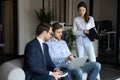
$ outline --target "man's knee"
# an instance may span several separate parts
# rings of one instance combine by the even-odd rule
[[[83,72],[81,68],[76,68],[75,70],[74,68],[73,74],[77,77],[81,78],[83,74]]]
[[[101,64],[97,62],[95,62],[95,68],[100,71],[101,67]]]
[[[75,70],[76,74],[83,74],[83,72],[81,68],[76,68]]]

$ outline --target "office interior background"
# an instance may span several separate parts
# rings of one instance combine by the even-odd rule
[[[80,1],[84,1],[87,3],[89,11],[89,15],[94,17],[96,28],[98,31],[100,35],[100,38],[98,42],[97,60],[102,63],[113,65],[119,65],[120,63],[120,51],[119,53],[120,47],[120,35],[119,37],[120,31],[120,1],[118,0],[0,0],[0,57],[4,56],[3,60],[7,55],[8,57],[8,58],[12,56],[16,57],[23,56],[24,54],[24,48],[26,43],[35,37],[34,35],[35,33],[34,32],[39,21],[35,13],[35,10],[38,10],[44,8],[48,11],[50,10],[53,11],[54,15],[54,17],[52,21],[59,21],[59,22],[64,24],[64,30],[66,30],[73,27],[73,20],[77,15],[78,17],[77,5]],[[0,59],[1,61],[1,57]]]

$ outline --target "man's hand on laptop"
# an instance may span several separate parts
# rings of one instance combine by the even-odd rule
[[[73,54],[69,55],[69,56],[65,58],[65,62],[70,61],[74,58]]]

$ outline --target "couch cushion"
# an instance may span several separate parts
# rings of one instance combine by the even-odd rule
[[[8,76],[8,80],[25,80],[25,76],[24,71],[20,68],[16,68],[14,69],[10,72]]]
[[[21,59],[15,59],[7,62],[10,63],[16,66],[17,67],[23,68],[24,62],[23,63],[23,58],[19,58]]]
[[[4,63],[0,66],[0,72],[1,70],[0,75],[0,80],[25,80],[25,74],[22,68],[23,66],[23,59],[14,59],[16,60],[12,60]]]

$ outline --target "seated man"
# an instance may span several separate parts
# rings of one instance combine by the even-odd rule
[[[49,53],[52,60],[56,67],[63,68],[68,68],[69,63],[70,64],[69,62],[72,60],[73,56],[68,48],[68,47],[65,41],[61,39],[62,35],[62,26],[58,23],[54,23],[53,25],[53,29],[54,35],[53,33],[53,38],[50,39],[47,43],[49,47]],[[81,67],[74,69],[69,70],[71,73],[72,74],[74,75],[74,80],[82,80],[82,76],[83,72],[89,73],[88,74],[87,80],[96,80],[96,78],[100,70],[101,66],[98,62],[88,62],[86,63]]]
[[[58,80],[61,73],[61,71],[59,70],[54,71],[55,67],[55,66],[51,60],[50,56],[49,55],[48,49],[48,45],[44,43],[46,41],[51,37],[53,33],[52,32],[52,28],[50,24],[42,23],[44,24],[39,24],[36,30],[36,38],[31,41],[26,45],[25,50],[24,63],[24,67],[26,78],[25,80]],[[70,76],[67,76],[63,78],[60,78],[60,80],[62,79],[63,80],[71,80]]]

